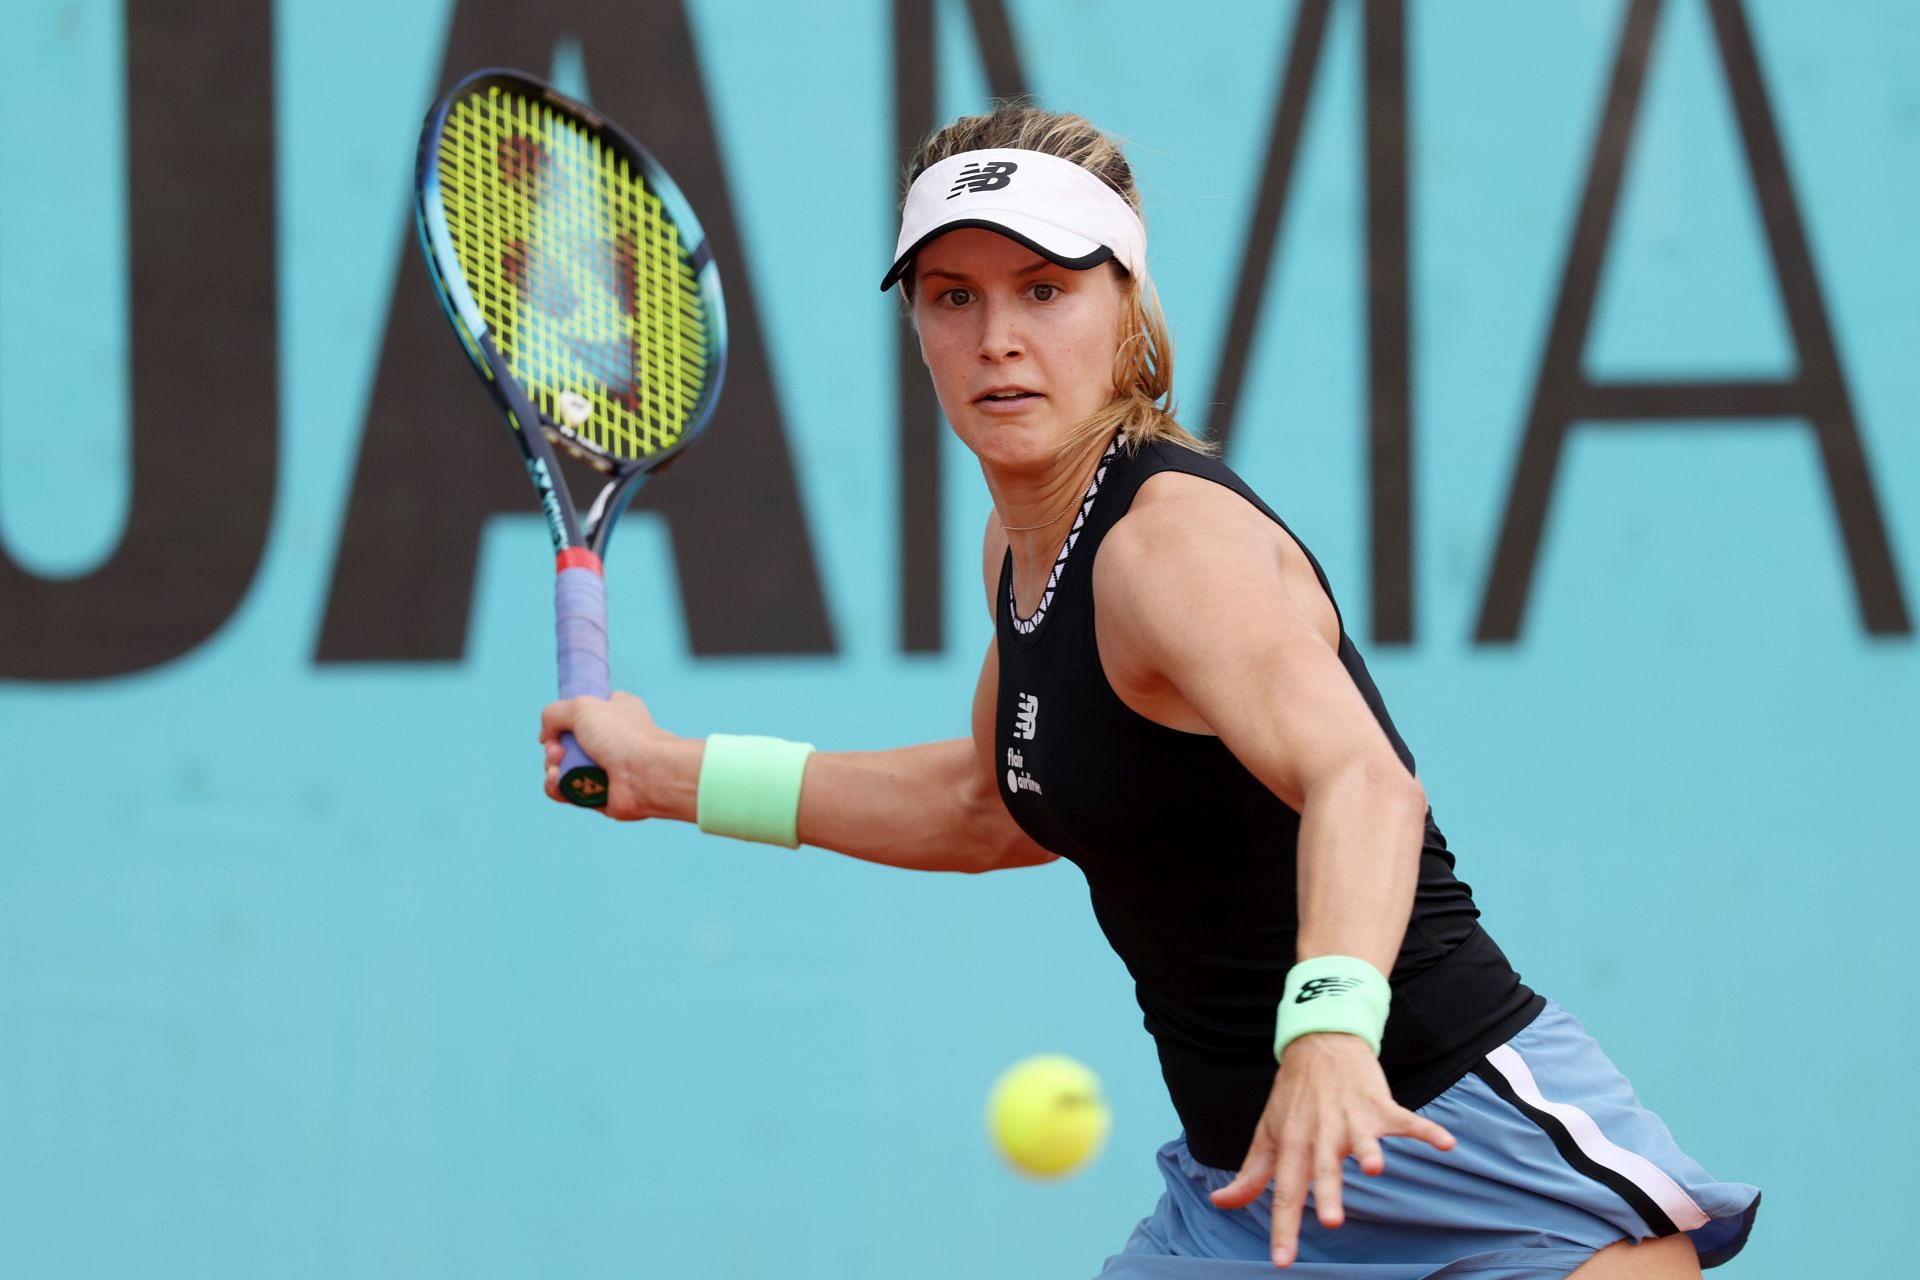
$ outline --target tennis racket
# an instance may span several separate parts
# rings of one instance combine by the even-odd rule
[[[722,293],[707,238],[678,187],[648,153],[612,122],[523,72],[490,68],[465,77],[435,106],[424,124],[416,169],[416,219],[427,265],[447,319],[506,420],[531,478],[556,552],[556,621],[560,697],[607,696],[610,690],[603,556],[614,525],[644,478],[678,456],[707,426],[723,381],[727,345]],[[574,804],[598,808],[606,803],[607,774],[568,733],[559,789]],[[584,514],[576,507],[562,474],[555,448],[579,458],[608,478]]]

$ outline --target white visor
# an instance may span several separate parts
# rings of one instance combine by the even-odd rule
[[[1113,259],[1135,276],[1145,276],[1145,229],[1134,209],[1104,181],[1075,163],[1041,152],[1014,148],[962,152],[930,166],[913,182],[904,205],[895,259],[880,286],[887,291],[907,273],[916,254],[938,236],[957,229],[978,228],[1002,234],[1065,268],[1084,270]]]

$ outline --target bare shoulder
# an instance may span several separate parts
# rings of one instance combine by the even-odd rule
[[[1286,530],[1232,490],[1202,477],[1176,472],[1161,472],[1144,481],[1128,510],[1103,539],[1093,566],[1097,612],[1174,609],[1204,613],[1253,605],[1296,613],[1337,649],[1339,618],[1304,550]]]
[[[1277,549],[1284,535],[1277,525],[1233,491],[1209,479],[1181,472],[1163,471],[1142,482],[1127,512],[1116,522],[1102,546],[1148,543],[1172,537],[1175,547],[1203,547],[1226,535],[1237,535],[1236,541],[1249,539],[1270,549]]]

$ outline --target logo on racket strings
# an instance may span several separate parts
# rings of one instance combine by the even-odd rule
[[[1308,980],[1293,1001],[1297,1004],[1307,1002],[1321,997],[1344,994],[1357,989],[1362,985],[1359,979],[1347,977],[1328,977]]]
[[[577,429],[586,423],[593,413],[593,405],[587,397],[572,391],[562,391],[556,398],[556,409],[562,425],[570,429]]]
[[[1009,185],[1011,175],[1017,171],[1018,165],[1014,162],[997,161],[971,164],[962,169],[947,199],[952,199],[966,191],[977,193],[1000,189]]]

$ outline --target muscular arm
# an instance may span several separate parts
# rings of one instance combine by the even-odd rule
[[[1035,865],[1054,860],[1055,855],[1028,839],[1000,800],[993,762],[993,719],[998,683],[997,652],[990,646],[974,693],[971,737],[873,752],[816,752],[807,759],[797,820],[800,841],[865,860],[917,870],[972,872]],[[619,692],[610,700],[584,698],[551,704],[543,714],[542,737],[548,752],[548,792],[557,799],[558,737],[569,728],[609,772],[608,816],[624,819],[663,818],[694,822],[704,741],[672,735],[655,724],[641,700]],[[997,564],[990,539],[986,559]]]
[[[1112,679],[1160,705],[1172,700],[1220,739],[1248,769],[1302,817],[1299,845],[1299,958],[1332,953],[1358,956],[1390,974],[1411,912],[1426,811],[1424,791],[1398,758],[1337,655],[1337,634],[1330,606],[1298,549],[1278,526],[1226,489],[1192,476],[1160,476],[1144,487],[1129,513],[1106,537],[1094,566],[1101,657]]]
[[[1337,953],[1361,958],[1390,975],[1411,914],[1425,812],[1424,790],[1400,761],[1338,658],[1337,623],[1303,553],[1276,525],[1228,491],[1195,477],[1160,476],[1144,485],[1129,513],[1110,531],[1095,562],[1095,588],[1102,659],[1111,680],[1213,731],[1254,775],[1300,814],[1297,959]],[[1245,1207],[1272,1182],[1269,1218],[1273,1261],[1283,1267],[1294,1260],[1300,1213],[1310,1183],[1320,1224],[1331,1229],[1344,1221],[1342,1160],[1351,1154],[1368,1175],[1384,1170],[1383,1136],[1411,1136],[1447,1150],[1454,1140],[1442,1127],[1397,1105],[1368,1044],[1353,1034],[1321,1033],[1299,1036],[1286,1047],[1269,1099],[1236,1178],[1210,1195],[1219,1208]]]
[[[997,683],[997,656],[990,648],[974,695],[973,737],[877,752],[817,753],[809,759],[802,794],[799,829],[802,841],[872,861],[924,870],[981,871],[1042,864],[1056,856],[1032,842],[1014,822],[1000,799],[991,760],[993,746],[992,719]]]
[[[990,643],[974,693],[970,738],[871,753],[816,753],[808,762],[800,809],[801,840],[867,860],[921,869],[979,871],[1036,865],[1054,860],[1057,856],[1031,841],[1013,820],[1000,797],[994,759],[994,715],[998,690],[997,648]],[[983,547],[983,575],[990,618],[1006,537],[990,519]]]

